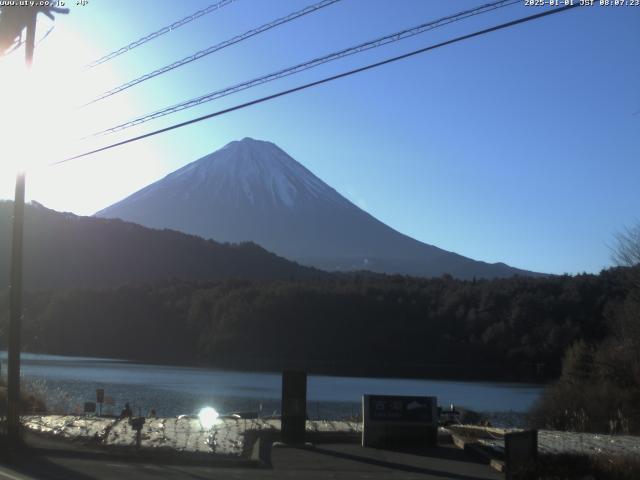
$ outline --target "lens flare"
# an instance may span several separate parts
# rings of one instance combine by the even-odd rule
[[[218,412],[214,408],[210,407],[205,407],[200,410],[198,416],[201,424],[204,429],[209,429],[216,423],[219,416]]]

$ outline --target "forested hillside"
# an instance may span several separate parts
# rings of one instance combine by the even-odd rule
[[[627,294],[623,267],[592,275],[505,279],[489,281],[458,281],[448,276],[429,280],[398,276],[349,275],[310,281],[272,281],[166,282],[162,284],[131,284],[112,289],[91,290],[80,289],[52,292],[29,293],[25,299],[24,346],[26,350],[60,354],[116,357],[161,362],[213,365],[253,369],[277,369],[292,365],[329,373],[490,378],[546,378],[558,375],[565,350],[577,341],[596,343],[608,334],[614,317]],[[2,312],[6,312],[6,292],[0,300]]]
[[[24,281],[27,289],[39,289],[82,287],[114,287],[124,283],[140,281],[153,282],[171,279],[194,280],[210,280],[234,277],[254,279],[306,279],[324,275],[318,270],[301,266],[277,256],[252,243],[236,244],[223,244],[170,230],[155,230],[119,220],[109,220],[57,212],[36,204],[26,206],[25,225]],[[13,206],[12,202],[0,201],[0,286],[8,285]]]

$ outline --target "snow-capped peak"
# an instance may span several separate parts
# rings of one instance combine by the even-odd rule
[[[194,162],[168,176],[176,180],[187,177],[212,190],[231,189],[234,196],[241,194],[251,203],[270,202],[282,204],[290,208],[309,197],[334,202],[343,199],[340,195],[273,143],[253,139],[248,137],[238,141],[231,142],[221,149]]]

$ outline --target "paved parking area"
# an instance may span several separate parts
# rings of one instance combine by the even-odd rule
[[[365,448],[355,444],[325,444],[310,448],[273,448],[271,454],[271,468],[234,468],[199,465],[175,465],[111,459],[89,453],[64,451],[52,452],[35,456],[23,454],[12,463],[0,469],[0,479],[19,480],[38,479],[67,480],[111,479],[117,480],[176,479],[180,480],[219,479],[268,479],[281,478],[306,480],[327,479],[437,479],[468,480],[501,479],[502,475],[463,451],[449,445],[426,449],[416,452],[402,452]]]

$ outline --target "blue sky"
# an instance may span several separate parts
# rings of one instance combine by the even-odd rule
[[[56,168],[43,168],[29,176],[28,196],[52,208],[89,215],[193,160],[245,136],[272,141],[353,202],[392,227],[422,241],[486,262],[501,261],[521,268],[554,273],[596,272],[609,265],[613,233],[640,220],[640,115],[639,62],[640,7],[595,7],[578,9],[446,47],[387,66]],[[486,1],[404,0],[343,0],[338,3],[154,79],[76,114],[85,120],[74,126],[72,120],[57,123],[57,130],[75,136],[318,56],[481,4]],[[89,98],[106,89],[305,6],[314,0],[240,0],[86,73],[76,73],[79,66],[205,6],[212,1],[91,1],[84,6],[71,5],[71,14],[57,19],[55,29],[36,49],[36,62],[60,58],[50,78],[64,70],[54,87]],[[542,11],[519,4],[457,23],[194,108],[92,143],[71,144],[77,151],[170,124],[514,18]],[[11,176],[3,174],[0,197],[11,197]],[[40,32],[51,23],[42,21]]]

